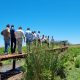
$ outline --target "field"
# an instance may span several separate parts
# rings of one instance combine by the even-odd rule
[[[31,49],[31,53],[28,53],[28,56],[26,57],[24,66],[22,66],[22,68],[20,69],[22,69],[24,73],[23,77],[25,78],[21,80],[80,80],[80,46],[78,45],[79,46],[75,45],[77,46],[70,46],[69,49],[63,52],[60,52],[56,51],[56,52],[48,50],[47,52],[47,49],[50,49],[46,46],[39,47],[41,46],[36,47],[32,47]],[[3,53],[3,48],[0,48],[0,53],[4,54]],[[26,52],[26,47],[23,47],[23,52]]]

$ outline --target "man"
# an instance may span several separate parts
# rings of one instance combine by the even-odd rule
[[[45,37],[46,36],[42,35],[41,42],[45,42]]]
[[[53,35],[51,41],[52,49],[54,46],[54,40]]]
[[[40,32],[39,30],[37,34],[38,46],[40,45],[41,47],[41,40],[40,36]]]
[[[11,25],[11,31],[10,29],[11,39],[11,53],[15,53],[16,47],[16,41],[15,34],[14,25]]]
[[[37,35],[35,30],[33,33],[33,42],[36,47],[37,47]]]
[[[30,28],[27,28],[27,30],[25,34],[26,40],[27,50],[30,51],[30,47],[31,43],[33,40],[33,35],[31,31],[30,32]]]
[[[40,43],[40,32],[39,30],[37,35],[38,43]]]
[[[46,36],[42,35],[41,42],[41,47],[45,41],[45,37]]]
[[[4,49],[5,54],[8,54],[8,50],[10,45],[10,25],[8,25],[10,24],[6,25],[6,29],[1,32],[1,36],[2,34],[4,38],[5,47],[5,51]]]
[[[23,37],[25,42],[24,30],[23,32],[22,27],[19,27],[17,31],[15,33],[16,37],[16,41],[18,49],[18,53],[21,54],[22,54],[22,45]]]
[[[48,49],[50,45],[49,36],[47,37],[47,41]]]

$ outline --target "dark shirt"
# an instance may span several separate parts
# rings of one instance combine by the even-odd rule
[[[15,37],[15,31],[16,30],[12,29],[10,31],[11,38],[14,39]]]

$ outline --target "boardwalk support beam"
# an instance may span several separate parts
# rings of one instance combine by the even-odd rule
[[[13,68],[11,69],[15,70],[16,66],[16,59],[13,59],[13,67],[12,65]]]

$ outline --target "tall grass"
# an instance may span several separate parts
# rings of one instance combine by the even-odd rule
[[[41,46],[43,47],[36,47],[38,48],[35,47],[33,48],[31,53],[28,53],[27,58],[26,56],[24,68],[25,70],[24,69],[25,73],[24,80],[55,80],[56,76],[59,76],[59,79],[61,76],[61,78],[65,77],[65,76],[64,72],[63,74],[64,70],[63,64],[59,64],[60,62],[61,57],[60,59],[59,56],[58,52],[54,53],[56,52],[50,51],[45,50],[49,48],[45,46]],[[62,75],[60,75],[60,72],[62,72]]]

